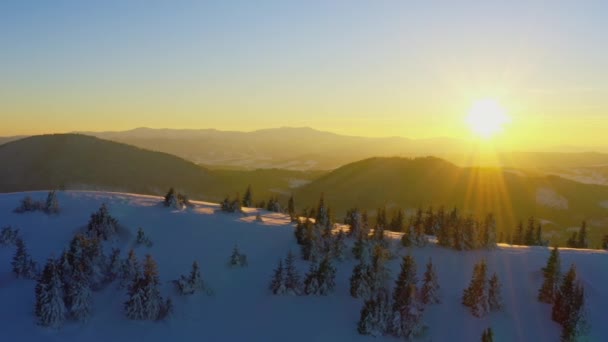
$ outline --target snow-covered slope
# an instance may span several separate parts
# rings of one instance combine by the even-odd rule
[[[15,247],[0,247],[0,341],[334,341],[363,341],[382,340],[358,335],[355,328],[363,302],[349,296],[349,278],[355,263],[352,259],[337,264],[336,292],[328,297],[295,297],[270,295],[268,283],[279,258],[284,258],[289,250],[300,253],[293,234],[293,227],[283,215],[263,212],[264,223],[255,222],[255,209],[246,209],[248,215],[216,213],[217,204],[197,202],[192,210],[176,211],[161,206],[159,197],[112,193],[80,192],[63,192],[58,195],[62,210],[58,216],[48,216],[42,213],[17,214],[12,212],[24,194],[20,193],[0,195],[0,227],[8,225],[18,227],[30,253],[40,265],[50,256],[58,257],[74,234],[85,226],[91,214],[104,202],[109,205],[110,211],[132,235],[120,243],[123,258],[133,245],[137,228],[142,227],[153,242],[153,247],[136,247],[139,259],[150,253],[158,263],[164,296],[171,296],[176,308],[171,320],[160,322],[129,321],[121,309],[127,293],[113,284],[94,294],[93,315],[87,323],[66,322],[60,330],[43,328],[34,323],[34,281],[17,279],[11,274],[10,263]],[[559,341],[560,327],[550,319],[551,306],[536,302],[536,294],[542,280],[540,269],[545,265],[549,252],[545,247],[523,248],[504,246],[492,251],[458,252],[433,246],[409,249],[399,248],[396,239],[393,248],[398,249],[400,256],[410,252],[417,260],[420,279],[426,262],[431,256],[438,272],[443,304],[427,307],[423,320],[430,329],[423,341],[479,341],[483,329],[492,326],[496,341]],[[561,254],[564,271],[572,263],[576,264],[586,290],[590,326],[589,341],[603,341],[608,335],[605,319],[608,302],[608,254],[601,251],[564,250]],[[505,311],[491,314],[482,319],[474,318],[460,303],[463,289],[468,285],[474,263],[483,258],[487,259],[490,272],[497,272],[503,284]],[[193,259],[200,263],[203,278],[214,290],[214,295],[199,294],[182,298],[175,293],[171,281],[189,272]],[[247,255],[250,266],[240,269],[227,268],[226,263],[235,243]],[[393,279],[398,273],[400,257],[390,262]],[[307,271],[309,263],[299,260],[297,265],[302,275]],[[43,198],[46,193],[28,193],[35,198]]]

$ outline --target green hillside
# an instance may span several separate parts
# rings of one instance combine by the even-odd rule
[[[374,209],[385,205],[389,212],[397,208],[412,209],[423,207],[444,205],[449,208],[457,207],[465,212],[481,215],[488,212],[494,213],[497,217],[500,230],[508,232],[515,226],[518,220],[532,216],[553,222],[545,225],[545,231],[557,233],[552,241],[561,242],[567,238],[566,229],[579,226],[582,220],[587,219],[591,227],[592,245],[599,243],[599,236],[608,231],[608,210],[599,204],[608,199],[608,187],[582,184],[556,177],[530,177],[494,168],[461,168],[437,158],[428,157],[415,159],[399,158],[372,158],[349,164],[323,176],[298,190],[296,194],[299,207],[315,204],[320,194],[324,193],[326,201],[331,205],[337,219],[341,219],[348,208],[357,207],[370,210],[372,216]]]

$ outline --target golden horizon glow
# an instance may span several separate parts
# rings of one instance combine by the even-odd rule
[[[503,131],[503,126],[510,121],[505,109],[495,99],[481,99],[475,101],[472,105],[467,118],[467,122],[474,134],[484,139],[489,139],[498,133]]]

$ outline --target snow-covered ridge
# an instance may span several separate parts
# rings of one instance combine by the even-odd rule
[[[130,232],[130,237],[118,243],[123,259],[133,244],[138,227],[142,227],[153,243],[151,247],[134,247],[140,261],[150,253],[159,264],[162,295],[174,299],[175,313],[170,320],[163,322],[131,321],[125,318],[122,304],[127,299],[125,290],[112,285],[94,294],[92,317],[87,323],[68,322],[59,330],[50,330],[34,324],[34,281],[17,279],[11,273],[10,261],[14,253],[14,247],[0,247],[0,334],[2,340],[113,341],[165,341],[169,340],[246,341],[288,340],[293,341],[381,341],[357,334],[356,326],[363,301],[349,296],[349,278],[356,262],[353,258],[335,264],[337,271],[335,292],[327,297],[304,297],[272,296],[267,289],[277,260],[285,257],[290,250],[299,256],[299,248],[293,235],[293,226],[286,215],[260,211],[263,222],[254,220],[258,209],[244,208],[246,215],[217,212],[218,204],[193,201],[194,208],[180,211],[162,207],[160,197],[121,193],[71,191],[57,193],[62,210],[60,214],[50,216],[40,212],[19,214],[13,212],[25,193],[0,194],[0,227],[10,225],[19,229],[30,253],[39,265],[49,257],[58,257],[76,232],[82,229],[102,203],[107,203],[111,213]],[[545,265],[549,252],[545,247],[513,247],[501,244],[497,250],[460,252],[433,246],[407,249],[398,247],[399,234],[386,234],[395,240],[391,247],[401,256],[411,253],[417,261],[418,275],[422,275],[426,261],[432,257],[438,273],[442,304],[427,307],[423,320],[430,330],[422,341],[478,341],[484,328],[492,327],[497,341],[559,341],[560,327],[551,320],[551,307],[535,300],[542,281],[540,269]],[[608,297],[607,253],[603,251],[561,249],[563,271],[574,262],[585,287],[590,327],[589,341],[601,341],[608,333],[604,323]],[[493,313],[481,319],[474,318],[460,302],[463,289],[468,285],[474,264],[482,259],[487,259],[489,272],[497,272],[503,284],[504,312]],[[176,295],[171,281],[188,272],[194,259],[199,262],[203,279],[213,290],[214,296],[201,294],[185,297]],[[228,269],[226,263],[235,244],[247,255],[248,268]],[[401,259],[397,258],[389,263],[393,279],[397,276]],[[296,265],[302,275],[307,271],[309,263],[298,258]],[[35,199],[43,199],[47,192],[26,193]]]

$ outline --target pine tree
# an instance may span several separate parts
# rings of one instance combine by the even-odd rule
[[[316,224],[323,227],[327,226],[329,223],[329,218],[328,211],[325,205],[324,198],[324,194],[322,193],[319,200],[316,212],[315,223]]]
[[[366,300],[361,312],[360,319],[358,323],[358,332],[363,335],[369,335],[377,337],[387,333],[389,329],[390,317],[390,309],[389,296],[386,289],[380,289],[373,298]]]
[[[486,291],[487,275],[487,266],[484,260],[475,265],[473,275],[469,287],[464,290],[462,300],[462,304],[470,309],[471,313],[476,317],[482,317],[488,310],[488,299]]]
[[[99,238],[103,240],[109,240],[117,234],[118,230],[118,221],[109,214],[109,211],[105,203],[104,203],[97,212],[92,214],[89,222],[87,228],[90,236],[95,238]]]
[[[164,301],[160,294],[160,290],[158,288],[160,282],[157,264],[150,255],[146,255],[146,259],[143,268],[143,289],[145,297],[144,306],[144,316],[149,320],[157,320],[163,307]]]
[[[562,341],[576,341],[577,337],[585,333],[587,328],[587,324],[585,314],[585,302],[584,289],[580,281],[577,281],[576,268],[572,264],[569,270],[563,279],[559,290],[556,297],[552,312],[552,319],[562,325]]]
[[[496,222],[495,218],[493,214],[488,214],[486,217],[483,225],[482,244],[486,249],[492,249],[496,248],[497,239],[496,234]]]
[[[58,266],[55,260],[49,258],[38,281],[36,287],[36,298],[35,313],[38,323],[43,326],[52,327],[59,327],[65,319],[66,314],[66,310],[63,297],[63,287]]]
[[[391,328],[393,334],[398,337],[403,337],[407,339],[411,339],[415,336],[420,333],[422,329],[421,320],[423,312],[423,308],[416,285],[417,284],[416,265],[414,258],[409,255],[404,257],[401,266],[401,270],[395,285],[395,289],[393,293],[392,323]]]
[[[524,244],[528,246],[531,246],[536,245],[535,224],[535,219],[531,216],[528,221],[528,225],[526,231],[525,230]]]
[[[55,214],[59,213],[60,209],[58,200],[55,191],[50,191],[47,196],[47,198],[45,204],[45,212],[48,214]]]
[[[355,258],[355,259],[360,260],[362,259],[369,260],[370,256],[369,247],[369,243],[367,239],[363,234],[364,233],[360,233],[357,237],[357,240],[356,240],[352,249],[352,252]]]
[[[24,242],[21,238],[17,238],[16,243],[16,252],[13,258],[11,263],[13,272],[17,278],[35,279],[36,275],[36,264],[28,253]]]
[[[583,221],[580,229],[578,235],[576,247],[579,248],[588,248],[587,233],[587,226],[586,221]]]
[[[362,259],[354,268],[352,274],[350,278],[350,293],[352,297],[357,298],[370,298],[372,294],[370,285],[372,281],[370,278],[370,266]]]
[[[167,207],[171,207],[173,201],[174,203],[176,195],[174,189],[174,188],[171,187],[168,191],[164,198],[163,204]]]
[[[524,243],[524,226],[522,221],[520,221],[517,227],[515,234],[513,238],[513,244],[516,245],[523,245]]]
[[[493,336],[494,336],[493,332],[491,328],[487,328],[487,329],[483,331],[481,341],[484,342],[493,342]]]
[[[309,268],[308,272],[305,276],[304,285],[304,294],[309,295],[315,295],[319,293],[320,283],[318,277],[318,272],[319,274],[317,263],[313,260]]]
[[[301,292],[301,288],[300,277],[295,266],[295,258],[294,254],[290,251],[285,259],[284,278],[285,293],[289,295],[299,295]]]
[[[190,274],[187,276],[182,275],[179,279],[174,281],[178,291],[182,295],[191,295],[197,292],[207,289],[201,275],[199,265],[197,261],[193,261],[192,268]]]
[[[253,203],[252,194],[251,185],[248,185],[242,200],[242,206],[245,207],[252,207]]]
[[[276,295],[281,295],[286,292],[285,275],[285,271],[283,265],[283,261],[279,260],[277,267],[274,271],[274,274],[272,278],[270,283],[269,288],[272,293]]]
[[[404,217],[402,209],[398,209],[395,213],[391,219],[390,226],[390,230],[392,231],[399,232],[403,232],[404,228]]]
[[[346,253],[346,243],[345,241],[346,237],[343,231],[339,229],[339,231],[333,238],[331,251],[332,253],[332,257],[338,260],[344,260]]]
[[[83,268],[83,265],[78,265],[73,271],[70,283],[67,286],[65,301],[71,318],[78,321],[87,321],[91,314],[92,296],[88,278]]]
[[[425,213],[424,222],[424,231],[426,235],[434,235],[436,234],[435,229],[435,217],[432,206],[431,205]]]
[[[143,245],[147,247],[151,247],[153,244],[151,240],[146,236],[142,228],[140,227],[137,232],[136,243],[138,245]]]
[[[439,290],[440,288],[434,266],[430,258],[426,266],[426,270],[423,277],[423,285],[421,291],[421,300],[423,304],[438,304],[441,302],[439,296]]]
[[[16,244],[17,238],[18,240],[19,230],[18,229],[14,229],[10,226],[7,226],[2,228],[0,232],[0,246],[7,246],[11,245]]]
[[[501,285],[498,278],[495,272],[489,281],[488,294],[488,307],[490,311],[498,311],[502,310],[503,306],[502,296],[501,291]]]
[[[558,248],[554,247],[548,260],[546,267],[542,268],[543,275],[544,279],[543,284],[539,290],[538,299],[541,303],[542,302],[550,304],[554,302],[558,291],[559,284],[559,280],[561,276],[561,264],[559,252]]]
[[[237,245],[235,245],[233,249],[233,251],[229,259],[228,264],[231,267],[244,267],[248,265],[247,261],[247,257],[246,255],[241,253],[239,250]]]
[[[106,271],[106,282],[108,283],[112,282],[121,277],[122,271],[122,262],[120,258],[120,249],[116,248],[113,248],[110,256]]]
[[[123,263],[121,269],[121,287],[124,287],[134,283],[140,278],[141,274],[139,263],[133,249],[131,249],[128,254],[127,259]]]
[[[536,229],[535,238],[536,245],[541,246],[545,245],[542,238],[542,226],[540,222],[537,225]]]
[[[335,267],[331,263],[331,258],[325,257],[321,262],[319,266],[317,276],[319,285],[318,294],[324,296],[328,295],[332,293],[335,287],[335,281],[336,271]]]
[[[386,266],[386,262],[389,256],[389,252],[384,246],[380,245],[376,245],[374,248],[370,266],[368,269],[369,292],[373,294],[382,288],[386,288],[390,279],[390,272]]]

